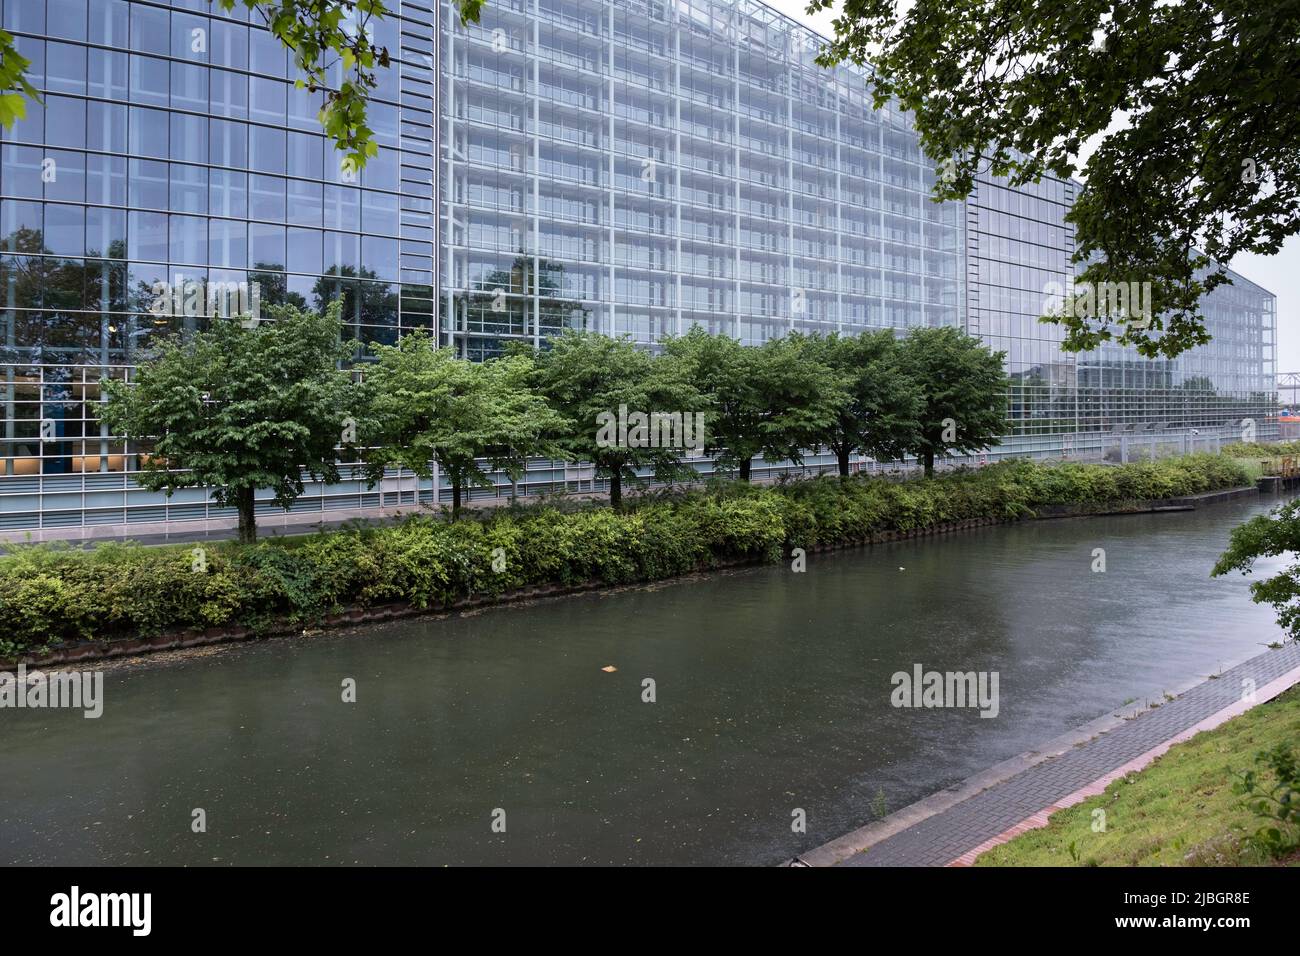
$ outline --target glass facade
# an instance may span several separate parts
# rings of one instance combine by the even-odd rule
[[[103,375],[120,377],[159,334],[201,323],[204,310],[160,307],[157,292],[166,288],[208,290],[257,283],[261,305],[285,301],[317,309],[341,298],[348,336],[365,341],[393,342],[403,329],[434,326],[435,14],[425,6],[389,3],[397,14],[373,25],[374,42],[389,48],[396,65],[384,71],[368,117],[381,151],[360,173],[346,168],[317,121],[322,96],[292,85],[296,72],[282,44],[242,4],[227,15],[206,0],[159,3],[118,0],[2,0],[2,23],[31,65],[31,81],[43,94],[0,145],[0,527],[21,528],[123,521],[124,510],[139,505],[133,521],[161,517],[161,499],[130,489],[131,449],[99,427],[91,413]],[[206,495],[193,494],[167,502],[168,517],[207,517]]]
[[[1238,275],[1205,297],[1201,307],[1212,342],[1171,359],[1145,359],[1134,350],[1109,343],[1090,353],[1072,353],[1061,350],[1062,328],[1037,321],[1048,308],[1060,308],[1061,293],[1074,289],[1074,232],[1065,219],[1078,187],[1074,182],[1051,179],[1014,189],[986,175],[966,202],[968,291],[967,330],[1006,355],[1011,384],[1008,398],[1009,430],[999,454],[1066,454],[1086,457],[1117,456],[1117,435],[1128,435],[1135,451],[1186,451],[1212,441],[1240,439],[1243,421],[1250,422],[1258,439],[1276,438],[1275,296]]]
[[[441,342],[476,360],[498,354],[511,339],[536,343],[568,327],[630,336],[647,346],[698,325],[754,345],[789,332],[958,325],[1006,351],[1013,380],[1007,452],[1060,453],[1120,427],[1272,415],[1273,297],[1241,278],[1206,303],[1215,343],[1172,362],[1150,362],[1113,347],[1085,357],[1061,353],[1057,329],[1036,323],[1046,284],[1069,281],[1072,233],[1062,220],[1075,186],[1053,181],[1017,190],[983,180],[968,203],[931,203],[933,172],[902,112],[872,109],[859,71],[816,67],[816,36],[755,0],[680,0],[615,4],[604,0],[488,0],[480,24],[461,27],[455,5],[388,1],[393,14],[375,26],[375,40],[394,55],[369,113],[380,151],[359,175],[348,175],[315,119],[320,99],[293,87],[293,66],[278,42],[242,8],[226,15],[205,0],[0,0],[0,18],[27,59],[44,102],[0,138],[0,532],[224,518],[199,489],[167,499],[134,488],[132,449],[94,422],[101,377],[129,377],[132,364],[160,333],[202,324],[182,309],[157,312],[157,286],[256,284],[262,304],[286,300],[317,309],[341,297],[350,338],[391,343],[406,329],[435,328]],[[327,512],[412,502],[419,491],[409,475],[372,492],[353,479],[328,489],[313,485],[294,511]],[[557,488],[590,482],[589,468],[537,462],[528,486]]]
[[[872,110],[860,73],[816,67],[814,35],[756,1],[742,0],[610,3],[605,0],[499,0],[485,6],[481,24],[444,30],[443,99],[445,173],[441,209],[445,243],[441,304],[444,338],[470,357],[491,356],[509,339],[540,340],[565,328],[593,329],[650,344],[698,325],[754,345],[794,329],[850,332],[962,323],[962,204],[930,202],[933,171],[901,113]],[[456,17],[454,5],[443,3],[444,25]]]

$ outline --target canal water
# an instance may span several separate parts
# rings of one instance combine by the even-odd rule
[[[1233,526],[1277,502],[1222,503],[1196,512],[1036,522],[810,558],[804,574],[777,565],[450,617],[223,648],[183,658],[107,670],[100,719],[69,711],[0,710],[0,862],[53,864],[774,864],[1112,710],[1146,701],[1252,655],[1281,635],[1269,608],[1251,603],[1245,577],[1208,578]],[[998,716],[981,719],[977,708],[894,708],[891,676],[927,670],[998,672]],[[355,681],[355,703],[342,700],[347,679]],[[807,832],[794,832],[800,810]]]

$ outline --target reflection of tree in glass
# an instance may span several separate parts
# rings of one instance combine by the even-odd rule
[[[1010,373],[1008,416],[1013,434],[1071,432],[1080,430],[1079,425],[1088,419],[1087,390],[1079,389],[1077,372],[1073,365],[1066,363],[1055,363]]]
[[[395,326],[398,309],[398,297],[391,284],[378,280],[377,273],[365,267],[343,266],[331,266],[313,286],[312,294],[316,311],[323,313],[333,301],[342,300],[341,318],[344,325],[344,336],[362,342],[375,338],[374,333],[362,332],[362,326]]]
[[[5,256],[0,263],[0,307],[5,310],[0,321],[0,340],[6,360],[17,360],[20,347],[26,354],[26,360],[42,361],[48,358],[59,361],[94,362],[107,360],[103,352],[114,343],[116,326],[130,309],[124,240],[113,240],[104,254],[91,249],[85,259],[63,259],[53,256],[45,244],[41,230],[23,227],[0,239],[0,250],[20,255]],[[45,350],[55,350],[55,356],[45,356]]]
[[[586,322],[571,323],[568,318],[573,311],[582,308],[565,293],[565,265],[543,259],[539,261],[521,251],[508,269],[493,270],[482,279],[477,290],[454,296],[456,327],[461,328],[467,323],[472,331],[501,335],[531,335],[540,319],[540,335],[544,338],[557,334],[566,327],[585,328]],[[533,296],[537,301],[537,317],[533,316]]]
[[[307,310],[307,301],[300,293],[288,290],[288,278],[284,271],[283,263],[255,262],[247,275],[250,289],[255,282],[258,286],[260,300],[263,305],[291,305],[300,310]]]

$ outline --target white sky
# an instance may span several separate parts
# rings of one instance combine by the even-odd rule
[[[1230,264],[1235,271],[1277,295],[1278,355],[1278,372],[1300,371],[1300,236],[1292,235],[1275,256],[1241,255]],[[824,11],[812,16],[805,13],[806,0],[764,0],[768,5],[828,36],[832,35],[833,13]]]

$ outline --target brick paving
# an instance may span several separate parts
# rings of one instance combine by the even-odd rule
[[[1173,700],[1146,712],[1060,755],[1037,764],[840,862],[843,866],[943,866],[954,862],[971,863],[977,853],[1010,831],[1030,828],[1019,826],[1032,817],[1042,821],[1053,808],[1073,802],[1082,791],[1095,792],[1098,778],[1121,774],[1128,765],[1193,729],[1212,715],[1242,701],[1243,679],[1252,678],[1258,690],[1300,666],[1300,642],[1289,642],[1279,649],[1269,650],[1223,673],[1218,679],[1205,681]]]

